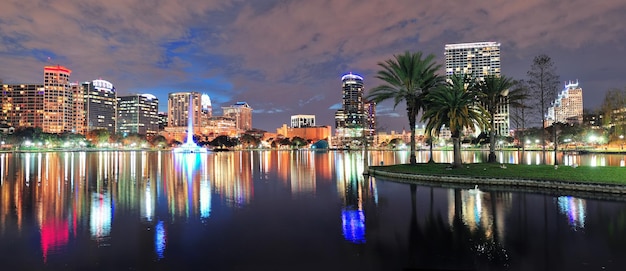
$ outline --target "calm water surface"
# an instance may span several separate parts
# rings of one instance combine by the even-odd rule
[[[619,198],[602,200],[554,194],[495,191],[431,185],[409,185],[378,178],[365,178],[361,175],[365,165],[361,152],[244,151],[204,154],[175,154],[168,152],[110,152],[0,153],[0,270],[337,270],[418,270],[422,269],[499,270],[624,270],[626,262],[626,201]],[[585,156],[559,155],[562,164],[615,165],[622,163],[623,155]],[[408,154],[400,152],[372,152],[368,164],[408,163]],[[528,159],[517,154],[500,153],[499,158],[536,164],[534,152]],[[486,159],[483,153],[465,152],[464,161]],[[436,160],[444,162],[452,157],[446,153],[437,153]],[[427,158],[427,154],[420,153],[419,160]]]

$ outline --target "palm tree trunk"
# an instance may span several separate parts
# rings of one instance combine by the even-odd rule
[[[410,110],[409,113],[409,121],[411,137],[410,140],[410,164],[413,165],[417,164],[416,159],[416,153],[415,155],[416,148],[415,131],[416,115],[418,114],[412,114],[412,110]]]
[[[428,163],[434,163],[433,152],[433,141],[432,134],[433,133],[429,132],[429,159]]]
[[[453,151],[454,155],[453,162],[453,168],[461,168],[462,166],[462,161],[460,143],[460,139],[459,132],[455,132],[455,136],[454,134],[452,138],[453,144]]]
[[[494,117],[495,113],[495,109],[494,111],[489,113],[491,113],[491,118],[490,122],[491,126],[489,134],[490,138],[490,150],[488,158],[488,163],[494,163],[496,162],[495,145],[496,144],[495,139],[495,130],[494,132],[495,125],[495,121]]]

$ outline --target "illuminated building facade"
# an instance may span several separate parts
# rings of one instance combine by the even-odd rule
[[[46,133],[53,133],[74,132],[74,99],[70,84],[71,69],[58,65],[56,66],[44,66],[44,82],[43,105],[43,113],[42,130]]]
[[[228,107],[222,107],[223,112],[223,116],[234,119],[236,127],[239,133],[242,133],[248,130],[252,130],[252,113],[253,109],[245,102],[238,102]]]
[[[292,115],[291,118],[291,128],[297,128],[312,127],[316,126],[315,123],[315,115]]]
[[[26,127],[37,127],[41,128],[43,124],[43,105],[44,85],[40,84],[3,84],[0,96],[1,105],[0,122],[15,128]]]
[[[201,127],[201,94],[198,92],[177,92],[175,93],[170,93],[168,96],[168,127],[187,127],[188,123],[188,117],[189,105],[190,99],[193,103],[192,108],[192,121],[194,127]]]
[[[500,55],[500,43],[494,42],[477,42],[475,43],[445,44],[445,64],[446,76],[449,77],[454,74],[464,74],[471,75],[472,79],[483,80],[487,75],[501,76]],[[496,134],[504,136],[509,135],[509,107],[508,102],[504,102],[496,111],[494,118]]]
[[[346,145],[358,138],[364,137],[365,129],[368,136],[375,134],[375,104],[364,100],[364,78],[355,74],[349,73],[341,77],[342,85],[342,108],[336,111],[335,115],[336,141],[337,144]]]
[[[86,117],[85,123],[87,132],[98,129],[107,129],[112,134],[116,133],[116,118],[117,102],[116,91],[112,83],[104,80],[94,80],[91,82],[86,82],[82,84],[84,93]]]
[[[86,114],[85,107],[84,92],[82,86],[77,83],[72,83],[70,84],[74,99],[73,100],[74,107],[73,114],[74,128],[73,132],[77,134],[85,134],[86,132],[85,128],[86,118],[85,120]]]
[[[557,98],[548,110],[546,121],[548,126],[555,122],[574,124],[581,124],[583,120],[583,92],[578,81],[574,82],[571,81],[565,84],[564,89],[559,93]]]
[[[167,112],[158,112],[159,124],[159,129],[160,131],[164,130],[168,123],[168,117]]]
[[[298,137],[315,142],[319,140],[330,140],[331,136],[331,126],[323,126],[301,127],[288,127],[285,123],[281,128],[277,128],[277,134],[285,137],[286,138],[291,138]]]
[[[148,94],[141,94],[137,95],[131,95],[118,97],[118,115],[117,119],[118,127],[118,132],[123,135],[134,134],[144,135],[150,137],[156,135],[159,130],[158,100],[154,95]]]

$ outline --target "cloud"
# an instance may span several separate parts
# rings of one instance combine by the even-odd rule
[[[28,1],[10,0],[2,2],[3,15],[0,19],[0,55],[4,63],[0,67],[0,77],[6,82],[41,82],[42,66],[48,64],[62,64],[73,70],[72,81],[84,81],[101,78],[111,81],[121,93],[142,92],[154,90],[161,101],[167,101],[167,92],[202,89],[219,103],[248,102],[259,116],[253,125],[271,130],[293,114],[304,112],[316,114],[319,123],[332,123],[337,103],[341,100],[340,75],[350,71],[363,75],[368,89],[380,83],[373,76],[378,68],[376,64],[406,50],[435,54],[443,64],[443,44],[482,41],[497,41],[502,43],[502,70],[513,77],[524,77],[533,56],[544,52],[553,56],[564,78],[588,78],[582,85],[599,93],[586,96],[585,104],[599,104],[607,84],[626,85],[619,72],[626,61],[626,38],[623,34],[626,2],[617,0],[593,2],[579,0],[563,1],[530,0],[485,2],[479,0],[457,1],[367,0],[324,1],[319,0],[255,1],[112,0],[107,2],[68,0],[50,1],[38,0]],[[397,127],[404,125],[402,106],[388,112],[389,103],[379,104],[378,112]],[[267,114],[285,115],[281,117],[263,117]],[[608,71],[598,75],[598,70]]]

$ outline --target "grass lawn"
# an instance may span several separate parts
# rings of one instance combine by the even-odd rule
[[[426,164],[428,163],[421,163],[413,166],[406,164],[383,166],[371,166],[370,168],[383,171],[402,173],[447,176],[461,176],[507,178],[515,179],[548,180],[572,182],[599,183],[605,183],[626,185],[626,167],[602,167],[580,166],[575,168],[570,166],[559,166],[557,170],[553,165],[528,165],[506,164],[506,168],[501,168],[500,164],[481,163],[473,164],[464,164],[463,168],[453,169],[449,169],[450,164],[444,163]]]

